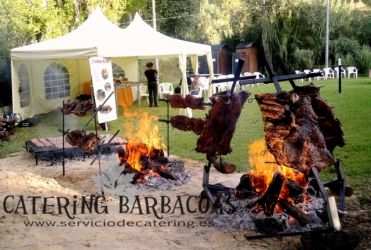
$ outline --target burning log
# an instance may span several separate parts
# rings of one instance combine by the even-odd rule
[[[289,196],[293,199],[295,200],[304,193],[304,188],[294,181],[290,179],[288,179],[285,184],[289,192]]]
[[[257,202],[263,209],[264,213],[268,216],[272,216],[280,194],[281,192],[282,187],[284,183],[284,177],[280,172],[276,172],[273,177],[271,182],[268,187],[263,196],[259,198]]]
[[[267,122],[265,126],[265,138],[268,150],[272,153],[279,164],[294,168],[307,175],[313,166],[322,169],[335,163],[335,159],[326,147],[325,139],[318,125],[318,118],[311,105],[311,100],[309,96],[300,96],[294,92],[282,92],[275,94],[257,94],[256,98],[262,112],[264,121]],[[285,110],[288,106],[290,110]]]
[[[199,109],[204,110],[205,108],[202,97],[197,97],[190,95],[186,95],[184,98],[183,96],[179,94],[174,94],[176,95],[170,95],[168,99],[170,104],[172,108],[184,108]]]
[[[154,171],[160,175],[162,177],[167,179],[176,180],[178,179],[175,175],[171,174],[169,169],[163,168],[163,166],[155,164],[153,164],[153,163],[149,165],[149,169],[150,169]]]
[[[243,106],[250,94],[243,91],[230,95],[226,93],[219,95],[215,95],[211,97],[212,107],[208,115],[207,115],[205,127],[197,142],[196,152],[206,153],[207,158],[214,157],[217,155],[224,155],[230,153],[232,150],[230,146],[230,142],[233,136],[238,118],[239,118]]]
[[[252,175],[250,174],[245,174],[240,177],[240,181],[236,188],[236,197],[240,199],[248,198],[252,196],[256,195],[256,193],[252,185]]]
[[[302,227],[310,223],[311,221],[310,217],[295,206],[290,203],[289,201],[280,199],[278,202],[279,206],[289,215],[296,219]]]
[[[120,146],[116,148],[116,152],[120,162],[119,166],[123,166],[121,165],[125,164],[126,161],[125,156],[126,152],[125,154],[125,149],[121,146]]]
[[[125,167],[124,173],[130,172],[135,173],[132,183],[145,183],[145,176],[149,174],[156,174],[164,178],[174,180],[178,180],[177,176],[173,175],[170,168],[168,166],[168,158],[164,157],[164,153],[162,149],[149,148],[149,152],[147,146],[142,143],[133,143],[133,146],[130,142],[126,145],[126,149],[121,146],[116,149],[117,154],[120,161],[120,165]],[[131,165],[130,162],[134,159],[140,166],[139,168]],[[136,154],[131,156],[130,154]]]

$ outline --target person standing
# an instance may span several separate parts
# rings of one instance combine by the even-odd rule
[[[197,74],[195,74],[193,80],[191,84],[191,89],[190,91],[191,95],[198,95],[200,90],[200,82],[199,75]]]
[[[157,102],[157,73],[158,75],[157,70],[153,69],[153,64],[152,62],[148,62],[146,65],[146,69],[144,73],[148,81],[148,87],[149,99],[149,103],[150,107],[158,107]]]

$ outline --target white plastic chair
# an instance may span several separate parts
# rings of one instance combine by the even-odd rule
[[[324,68],[323,71],[324,79],[333,78],[334,78],[334,72],[332,68]]]
[[[295,74],[302,74],[304,73],[298,70],[295,70]],[[304,79],[303,78],[300,79],[303,83]]]
[[[253,74],[249,72],[245,72],[244,71],[243,76],[249,76],[253,75]]]
[[[253,72],[253,76],[254,74],[256,76],[256,80],[257,79],[265,78],[265,75],[261,74],[263,73],[257,72]],[[256,85],[259,85],[263,83],[261,83],[256,83]]]
[[[303,72],[306,74],[312,73],[311,72],[311,71],[307,69],[306,68]],[[311,77],[306,78],[310,81],[312,80]]]
[[[215,83],[213,84],[212,85],[212,94],[213,94],[223,91],[225,87],[223,86],[226,84],[222,83]],[[223,79],[227,78],[227,75],[220,75],[215,78],[216,79]]]
[[[318,69],[313,69],[312,72],[315,73],[321,73],[321,76],[318,76],[314,78],[314,79],[318,81],[319,80],[322,78],[323,80],[323,74],[322,70]]]
[[[143,97],[147,99],[147,103],[149,104],[149,95],[147,91],[147,87],[145,85],[141,84],[139,86],[139,98],[143,98]]]
[[[346,74],[345,69],[341,67],[341,76],[344,78],[346,78]],[[337,78],[339,78],[339,67],[335,67],[336,77]]]
[[[245,86],[250,87],[250,86],[253,87],[256,85],[254,84],[249,84],[240,86],[242,85],[239,85],[239,81],[238,83],[239,87],[242,91],[242,88],[244,91],[245,87]],[[245,73],[241,74],[241,77],[246,76],[254,76],[256,77],[253,73],[249,72],[243,72]]]
[[[172,84],[171,83],[163,82],[165,83],[160,83],[158,86],[158,93],[160,97],[160,98],[164,98],[164,95],[170,95],[174,94],[174,89]]]
[[[200,77],[199,79],[200,83],[200,88],[199,95],[197,96],[201,97],[206,96],[208,95],[209,83],[209,78],[204,77]]]
[[[222,89],[223,87],[223,91],[227,91],[228,89],[228,92],[231,88],[233,83],[234,74],[229,74],[225,77],[228,78],[232,79],[231,80],[227,82],[224,83]]]
[[[349,79],[352,75],[356,78],[358,78],[358,71],[356,67],[350,66],[351,67],[347,67],[347,69],[346,69],[348,73],[348,77]]]
[[[255,72],[252,74],[256,76],[256,79],[265,78],[265,76],[259,72]]]

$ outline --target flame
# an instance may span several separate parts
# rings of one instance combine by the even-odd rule
[[[136,111],[130,112],[128,111],[124,111],[125,124],[124,125],[126,135],[128,139],[128,142],[126,146],[126,160],[129,165],[133,168],[139,171],[143,171],[143,167],[141,161],[141,157],[146,157],[150,159],[158,155],[165,147],[161,136],[160,135],[159,130],[156,124],[158,117],[149,114],[145,112],[140,112]]]
[[[256,192],[260,194],[265,192],[268,186],[272,179],[275,172],[279,172],[283,174],[286,180],[290,179],[296,182],[303,187],[307,184],[304,174],[295,170],[295,169],[287,167],[283,165],[279,165],[276,161],[274,157],[266,148],[264,139],[259,139],[251,144],[248,148],[249,163],[251,168],[250,172],[253,177],[252,180],[252,185]],[[285,199],[289,199],[289,192],[285,185],[280,194],[280,198]]]

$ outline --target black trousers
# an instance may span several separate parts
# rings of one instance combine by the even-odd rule
[[[153,106],[157,106],[157,93],[158,89],[157,82],[152,82],[148,83],[149,102],[151,108]]]

